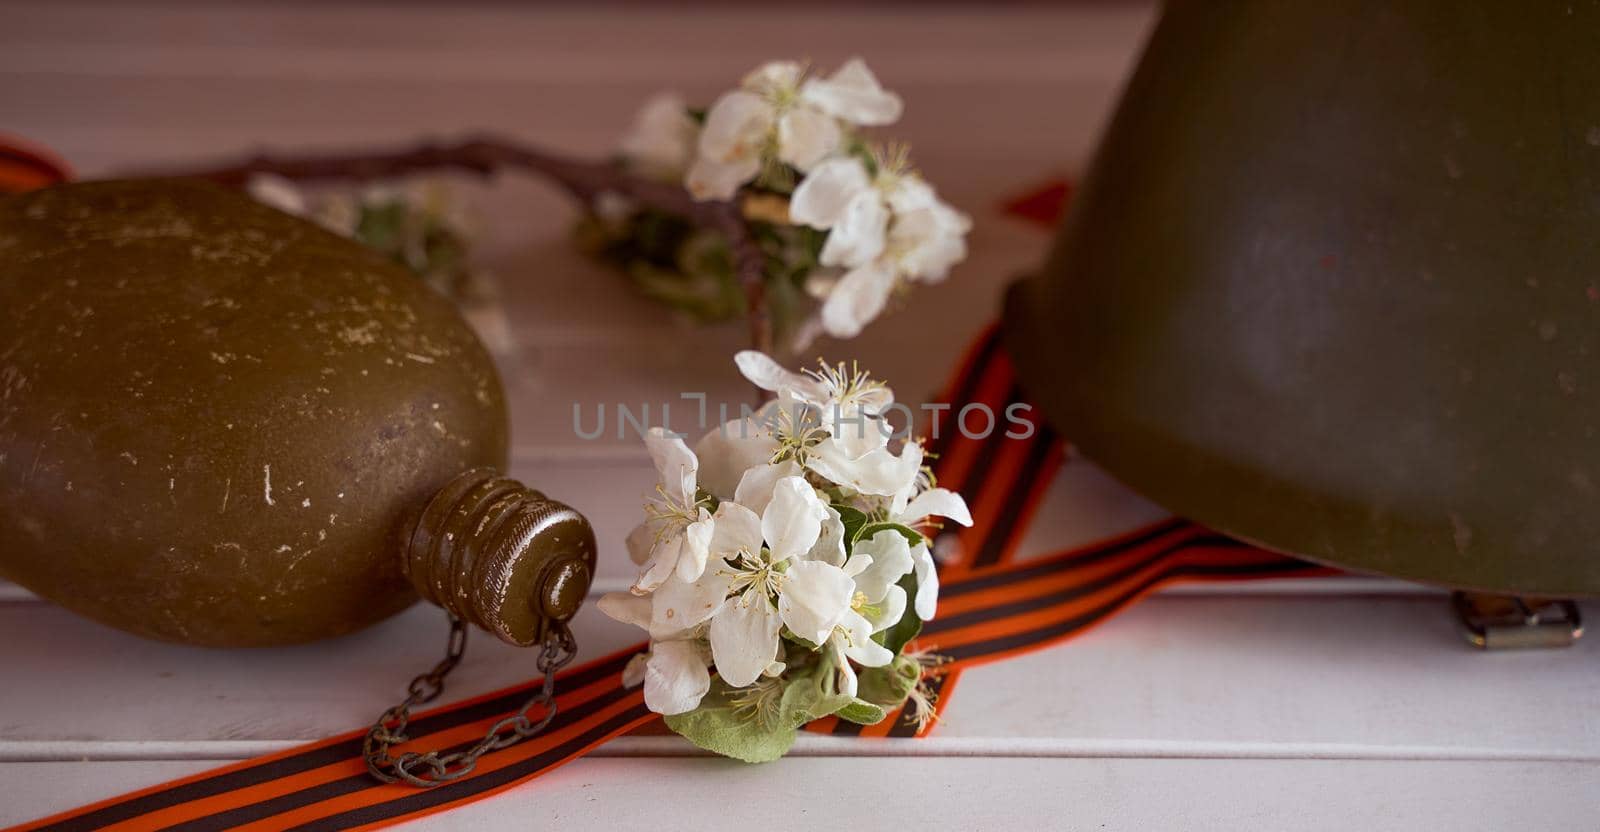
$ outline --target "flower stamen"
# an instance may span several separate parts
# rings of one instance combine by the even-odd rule
[[[648,521],[656,524],[653,535],[652,548],[659,547],[664,539],[682,534],[689,525],[700,520],[700,511],[707,506],[707,500],[698,496],[690,500],[681,502],[675,500],[667,493],[663,484],[658,483],[655,487],[655,496],[645,504],[644,509]]]
[[[910,145],[900,140],[871,148],[870,154],[877,173],[875,183],[878,187],[887,189],[900,179],[917,175],[910,162]]]
[[[913,716],[919,733],[940,719],[937,709],[939,694],[933,683],[948,672],[949,657],[923,648],[915,643],[907,646],[903,655],[914,660],[919,670],[919,679],[907,697],[906,707]]]
[[[817,381],[826,388],[834,405],[842,410],[862,408],[866,402],[882,397],[888,388],[884,382],[872,378],[869,371],[862,370],[856,362],[852,361],[847,371],[844,361],[832,366],[819,357],[819,369],[803,369],[804,373]],[[868,415],[876,417],[882,414],[870,413]]]
[[[768,677],[758,680],[747,687],[739,689],[739,694],[728,700],[734,716],[742,721],[749,722],[759,722],[763,728],[769,728],[777,724],[778,718],[781,714],[781,704],[784,685],[781,679]]]
[[[797,406],[792,409],[779,407],[772,433],[777,445],[769,460],[773,465],[789,459],[803,466],[815,447],[831,437],[828,430],[813,407]]]
[[[787,577],[780,569],[780,565],[769,561],[770,555],[763,556],[768,551],[764,549],[760,554],[742,550],[734,557],[726,560],[728,567],[719,573],[731,578],[728,598],[737,597],[739,606],[747,608],[761,599],[775,606]]]

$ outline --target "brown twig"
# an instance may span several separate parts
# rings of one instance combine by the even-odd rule
[[[734,259],[735,272],[745,294],[750,337],[753,347],[767,353],[773,352],[772,327],[766,301],[764,277],[764,255],[751,235],[737,201],[697,201],[681,186],[637,176],[611,162],[570,159],[499,137],[483,136],[452,144],[426,143],[410,149],[392,152],[285,156],[261,154],[242,163],[192,170],[167,170],[154,173],[197,178],[242,188],[253,175],[272,174],[294,181],[373,181],[426,171],[457,170],[488,177],[503,169],[518,169],[539,174],[555,182],[589,207],[602,193],[612,193],[626,197],[642,206],[683,216],[695,224],[720,232],[727,240]]]

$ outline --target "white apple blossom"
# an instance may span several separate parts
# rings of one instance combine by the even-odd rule
[[[853,446],[863,450],[853,458],[847,455],[857,434],[851,429],[818,447],[809,467],[876,499],[867,500],[867,507],[890,522],[919,531],[931,517],[943,517],[968,527],[973,521],[964,499],[955,492],[932,486],[921,469],[922,448],[910,442],[897,457],[883,450],[868,458],[865,453],[882,447]],[[765,354],[746,350],[734,357],[744,377],[763,389],[790,395],[830,412],[847,414],[847,418],[878,414],[894,401],[892,389],[857,370],[846,374],[843,365],[821,365],[822,369],[791,372]],[[938,581],[935,563],[925,542],[909,548],[918,583],[916,613],[924,620],[931,620],[937,603]],[[886,493],[878,484],[884,482],[900,484],[886,504],[880,497]]]
[[[888,509],[888,518],[890,522],[921,531],[931,517],[943,517],[963,526],[973,526],[973,520],[965,500],[958,494],[943,488],[925,488],[919,477],[918,483],[893,498]],[[936,564],[926,541],[911,547],[910,552],[914,565],[917,588],[915,611],[918,617],[925,621],[932,619],[936,608],[939,586]],[[907,497],[913,490],[918,491],[914,497]]]
[[[916,582],[916,596],[914,600],[914,613],[924,622],[932,620],[935,616],[939,591],[939,582],[936,563],[926,542],[919,542],[910,549]]]
[[[719,531],[712,543],[713,552],[725,563],[709,581],[722,583],[728,602],[711,620],[710,641],[718,672],[728,684],[738,687],[751,683],[776,659],[781,627],[786,626],[799,637],[813,643],[822,643],[848,607],[851,599],[851,580],[838,565],[808,559],[828,517],[826,506],[802,476],[789,476],[776,482],[771,499],[761,515],[733,502],[719,508]]]
[[[642,106],[629,130],[624,136],[619,146],[620,154],[629,165],[654,178],[675,180],[683,176],[693,159],[698,138],[699,127],[689,113],[688,105],[679,94],[670,92],[655,95]]]
[[[883,89],[875,76],[860,57],[852,57],[826,79],[811,78],[801,85],[801,97],[818,109],[847,123],[860,126],[884,126],[897,122],[903,110],[903,104],[899,96]]]
[[[898,118],[902,107],[898,96],[883,90],[861,59],[852,59],[827,79],[806,78],[803,65],[790,61],[774,61],[760,67],[743,78],[740,88],[721,95],[709,109],[698,142],[698,153],[685,178],[685,186],[696,199],[730,199],[742,185],[756,178],[768,163],[776,161],[805,173],[842,147],[850,127],[889,124]]]
[[[479,223],[462,202],[451,198],[450,190],[441,180],[417,179],[378,182],[358,188],[320,188],[305,191],[288,178],[273,174],[255,174],[247,180],[244,190],[258,201],[315,223],[332,232],[359,242],[404,265],[441,293],[462,303],[470,319],[477,323],[473,306],[493,291],[471,264],[469,255]],[[490,329],[482,332],[490,343],[506,340]]]
[[[878,417],[894,400],[893,392],[887,385],[856,369],[847,372],[843,363],[836,365],[821,363],[819,370],[789,371],[768,355],[755,350],[745,350],[735,354],[735,363],[747,380],[764,390],[776,393],[788,392],[801,401],[820,408],[830,414],[835,411],[846,416],[863,413],[870,417]]]
[[[738,503],[724,502],[718,508],[710,549],[714,562],[694,581],[675,576],[652,593],[649,617],[642,620],[637,609],[602,609],[617,619],[641,625],[656,638],[695,630],[706,623],[715,669],[727,684],[738,688],[749,684],[778,663],[780,632],[785,625],[800,638],[821,644],[851,605],[853,585],[849,575],[833,563],[809,558],[829,517],[827,507],[802,476],[790,476],[777,481],[766,509],[759,515]]]
[[[863,686],[861,674],[904,672],[887,668],[901,658],[917,622],[931,619],[937,609],[938,579],[922,528],[933,515],[970,525],[970,513],[959,495],[936,486],[922,468],[923,446],[910,440],[891,453],[886,439],[856,441],[833,435],[819,415],[826,409],[853,413],[876,420],[894,399],[891,388],[841,364],[802,373],[790,372],[762,353],[744,352],[735,358],[742,373],[778,396],[759,411],[702,438],[695,450],[659,428],[645,438],[662,480],[645,527],[652,545],[629,542],[649,568],[630,593],[609,593],[598,603],[604,614],[646,630],[650,647],[628,663],[623,682],[643,686],[647,707],[669,716],[694,715],[667,725],[707,748],[753,760],[781,755],[783,733],[793,734],[796,714],[810,720],[852,708],[853,718],[898,704],[883,701],[884,679]],[[751,736],[750,756],[726,746],[731,736]],[[727,694],[706,700],[719,679]]]
[[[859,607],[861,603],[879,605],[888,600],[890,608],[903,611],[906,600],[904,590],[897,585],[898,581],[915,568],[909,540],[902,534],[894,529],[882,529],[869,538],[857,541],[851,561],[866,557],[867,563],[858,571],[847,565],[847,571],[851,571]],[[889,624],[898,621],[900,616],[895,614]]]
[[[650,650],[634,657],[625,668],[623,682],[628,688],[643,683],[646,705],[653,711],[668,715],[688,712],[697,708],[710,687],[709,653],[699,641],[704,627],[675,630],[661,630],[651,626],[651,599],[626,593],[608,593],[597,601],[598,608],[613,619],[646,629],[651,635]]]
[[[250,197],[259,202],[295,216],[305,217],[309,214],[305,194],[290,180],[277,174],[263,173],[250,176],[246,183],[245,190]]]
[[[753,467],[790,460],[799,462],[800,452],[825,436],[816,409],[787,395],[781,395],[750,415],[731,420],[711,430],[697,446],[710,462],[707,471],[707,488],[720,498],[736,498],[738,485]]]
[[[754,414],[729,421],[710,430],[696,445],[695,452],[702,462],[699,485],[721,500],[736,499],[737,486],[750,468],[770,462],[778,445],[774,432],[777,404],[769,403]]]
[[[863,159],[852,156],[829,159],[810,171],[793,192],[789,214],[795,222],[829,232],[818,260],[824,266],[842,268],[845,272],[826,292],[821,315],[825,330],[836,337],[854,337],[864,325],[880,314],[894,288],[902,282],[942,282],[953,265],[966,257],[965,235],[971,228],[971,220],[939,199],[932,188],[917,174],[907,171],[903,155],[878,158],[874,173]]]
[[[902,145],[888,153],[866,151],[869,130],[895,123],[905,110],[901,97],[885,89],[860,57],[851,57],[828,75],[791,60],[770,61],[751,71],[701,113],[675,94],[656,95],[641,109],[619,147],[624,167],[647,177],[680,181],[694,201],[736,201],[737,216],[757,231],[755,242],[767,250],[761,277],[775,283],[797,282],[817,304],[780,304],[769,311],[774,334],[796,352],[823,334],[850,338],[883,312],[891,296],[914,283],[943,281],[953,264],[965,258],[970,219],[939,199],[929,185],[911,171]],[[582,231],[595,256],[615,261],[655,297],[704,321],[730,317],[739,306],[728,297],[737,289],[724,255],[743,265],[755,262],[747,241],[729,240],[701,218],[686,216],[696,231],[677,231],[658,222],[660,211],[604,194],[598,196]],[[649,246],[612,245],[648,239]]]
[[[674,574],[687,581],[698,579],[704,570],[715,523],[697,491],[698,459],[680,438],[657,426],[646,433],[645,442],[660,477],[655,497],[647,507],[648,519],[627,536],[627,546],[634,561],[644,567],[633,587],[633,592],[640,594],[654,590]]]
[[[745,350],[734,357],[742,373],[755,385],[778,394],[775,424],[769,432],[757,438],[758,448],[779,457],[788,451],[812,471],[837,484],[865,494],[890,496],[912,486],[922,465],[922,448],[908,441],[897,454],[887,447],[893,431],[881,414],[894,400],[892,389],[859,370],[846,371],[844,365],[821,364],[821,369],[794,374],[763,353]]]
[[[907,539],[895,530],[877,532],[870,540],[859,541],[844,570],[852,579],[853,589],[849,608],[829,635],[827,644],[834,656],[834,666],[841,692],[851,696],[856,695],[858,680],[851,662],[866,667],[881,667],[893,660],[895,654],[873,639],[874,635],[898,623],[905,612],[907,601],[905,591],[896,584],[898,580],[913,569],[913,560]]]
[[[252,175],[247,181],[245,187],[246,193],[257,201],[293,215],[312,221],[341,236],[352,237],[357,233],[362,206],[380,196],[385,196],[392,201],[417,196],[397,194],[391,189],[381,190],[370,187],[355,195],[347,193],[328,193],[317,199],[313,199],[293,181],[277,174],[265,173]]]
[[[831,481],[861,494],[889,496],[899,492],[916,479],[922,467],[925,452],[919,442],[905,441],[897,454],[885,444],[879,444],[862,451],[855,439],[854,429],[846,427],[842,436],[832,437],[815,445],[806,459],[806,467]],[[884,436],[877,428],[868,427],[862,435],[868,438]]]
[[[911,484],[893,496],[886,506],[880,507],[889,522],[922,532],[930,517],[944,517],[963,526],[973,526],[973,520],[965,500],[956,492],[933,486],[926,475],[919,475]],[[910,548],[917,584],[914,612],[924,621],[932,619],[936,609],[939,585],[936,563],[926,542],[920,542]]]
[[[846,548],[846,530],[840,512],[832,506],[826,506],[827,517],[822,521],[822,528],[817,541],[806,555],[808,559],[838,566],[844,565],[847,557]]]
[[[965,500],[958,494],[947,489],[932,487],[924,488],[925,483],[919,479],[908,488],[895,495],[889,508],[888,517],[891,522],[918,529],[929,517],[945,517],[964,526],[971,526],[973,522]]]

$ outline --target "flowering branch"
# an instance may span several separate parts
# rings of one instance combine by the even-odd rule
[[[373,182],[426,171],[457,170],[487,178],[504,169],[524,170],[545,176],[591,209],[602,194],[614,194],[628,198],[640,206],[683,217],[696,225],[724,235],[733,257],[736,276],[744,291],[751,343],[757,350],[772,351],[772,328],[765,297],[764,256],[751,235],[738,198],[726,200],[696,200],[681,186],[634,174],[622,166],[611,162],[572,159],[499,137],[483,136],[452,144],[425,143],[409,149],[389,152],[284,156],[261,154],[245,161],[211,168],[156,171],[156,175],[179,175],[242,188],[255,176],[271,174],[296,182]]]
[[[354,215],[337,200],[312,210],[294,187],[294,182],[395,180],[415,172],[453,169],[487,177],[507,168],[543,175],[573,195],[588,209],[574,236],[590,253],[614,263],[641,291],[703,322],[746,315],[751,345],[763,353],[797,354],[818,335],[853,338],[914,283],[939,283],[966,254],[970,218],[943,201],[911,165],[905,145],[875,143],[865,131],[895,123],[904,109],[899,96],[883,88],[864,62],[854,57],[825,77],[792,60],[764,63],[702,111],[669,92],[647,101],[611,161],[571,159],[501,138],[480,137],[453,144],[429,143],[398,152],[284,157],[260,156],[242,163],[181,173],[247,189],[259,200],[299,215],[319,214],[324,225],[387,252],[429,280],[463,271],[459,230],[429,211],[411,211],[403,200],[361,200]]]
[[[746,380],[779,396],[758,412],[711,429],[692,449],[680,435],[655,427],[644,438],[661,478],[641,524],[626,539],[629,554],[642,569],[629,591],[608,593],[597,602],[602,613],[648,632],[649,649],[629,662],[623,683],[642,686],[646,706],[665,716],[666,726],[703,748],[752,763],[776,759],[790,748],[801,725],[827,716],[874,725],[905,706],[919,721],[933,718],[934,701],[924,682],[937,659],[907,648],[937,609],[938,577],[928,534],[937,516],[970,527],[972,516],[961,495],[936,486],[919,439],[891,444],[892,427],[883,416],[895,400],[889,386],[841,363],[793,373],[765,354],[745,350],[734,357]]]

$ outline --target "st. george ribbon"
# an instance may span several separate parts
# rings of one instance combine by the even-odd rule
[[[1228,581],[1333,574],[1330,569],[1257,548],[1177,518],[1106,541],[1019,562],[1013,558],[1047,488],[1067,458],[1067,443],[1042,422],[1025,438],[1008,437],[1000,430],[979,438],[949,427],[935,434],[930,452],[938,484],[959,492],[973,509],[974,526],[953,533],[957,559],[941,564],[939,615],[924,626],[915,647],[944,659],[931,679],[939,711],[948,705],[962,670],[1053,645],[1099,624],[1161,586],[1179,581]],[[646,708],[641,690],[622,685],[622,668],[647,645],[642,643],[560,674],[557,680],[557,714],[542,734],[482,757],[469,775],[429,790],[379,782],[368,774],[361,744],[366,728],[106,800],[23,825],[15,830],[182,830],[259,829],[330,830],[373,829],[458,807],[542,776],[610,740],[660,719]],[[543,681],[537,680],[422,713],[409,723],[407,748],[467,748],[505,715],[516,710]],[[984,404],[997,413],[1025,400],[996,327],[989,327],[971,347],[942,398],[957,412],[966,404]],[[830,717],[808,725],[811,731],[866,737],[920,737],[938,724],[902,707],[876,725],[864,726]]]

